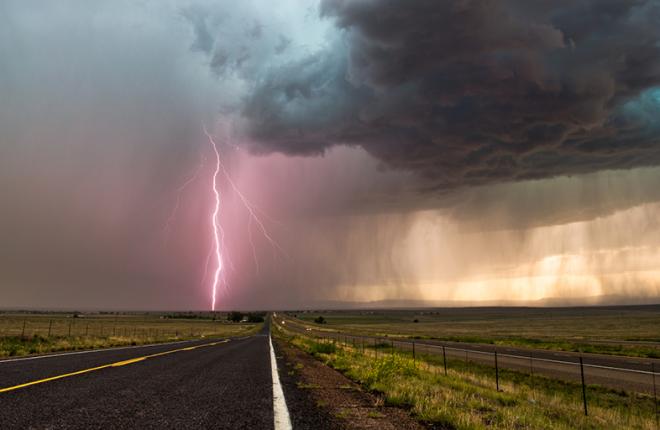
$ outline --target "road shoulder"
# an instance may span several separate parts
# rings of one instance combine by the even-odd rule
[[[403,409],[383,406],[382,398],[362,390],[361,387],[337,371],[325,365],[306,353],[280,339],[273,338],[275,350],[281,371],[280,376],[294,429],[390,429],[415,430],[424,428]]]

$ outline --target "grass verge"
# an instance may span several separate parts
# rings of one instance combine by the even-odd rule
[[[274,331],[299,348],[315,356],[370,390],[381,393],[387,404],[409,408],[417,419],[445,428],[468,429],[643,429],[656,429],[655,405],[652,397],[611,390],[600,387],[589,386],[589,416],[584,416],[579,385],[537,376],[532,381],[527,374],[504,370],[500,375],[501,392],[496,391],[493,385],[492,368],[471,363],[468,369],[462,362],[450,360],[448,376],[444,375],[444,367],[432,357],[421,357],[416,360],[399,353],[376,356],[369,350],[364,353],[346,345],[330,344],[285,332],[278,325]]]
[[[69,336],[45,336],[37,334],[26,336],[8,336],[0,337],[0,357],[14,357],[55,352],[93,349],[161,343],[192,339],[237,336],[249,335],[255,333],[261,328],[262,324],[225,324],[212,331],[208,331],[201,335],[185,335],[186,332],[165,334],[156,332],[151,334],[135,335],[111,335],[103,336],[93,335],[87,336],[83,335]]]

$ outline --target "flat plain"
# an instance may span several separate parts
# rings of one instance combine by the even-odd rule
[[[124,313],[104,312],[91,312],[87,313],[75,312],[24,312],[9,311],[0,313],[0,357],[9,357],[62,351],[169,342],[187,339],[219,337],[241,336],[255,333],[262,324],[227,322],[227,314],[218,312],[214,313],[155,313],[133,312]]]
[[[320,316],[324,317],[325,324],[318,324],[319,328],[368,335],[427,339],[524,347],[542,349],[660,358],[660,305],[581,307],[557,308],[510,308],[506,307],[472,308],[442,308],[418,310],[377,310],[345,311],[331,310],[319,312],[304,311],[291,313],[306,322],[311,323]]]

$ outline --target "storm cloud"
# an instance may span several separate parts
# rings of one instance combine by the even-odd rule
[[[282,0],[274,7],[264,0],[157,0],[100,2],[80,0],[7,0],[0,2],[0,307],[208,308],[210,295],[208,255],[213,241],[210,223],[212,152],[202,130],[203,123],[216,137],[229,175],[255,207],[283,254],[262,233],[224,176],[221,181],[226,286],[220,291],[219,308],[288,307],[337,300],[453,300],[476,294],[491,299],[508,297],[511,285],[518,285],[517,296],[528,301],[550,296],[582,297],[585,293],[657,297],[660,275],[653,270],[658,256],[660,181],[660,23],[659,1],[568,1]]]
[[[425,180],[424,188],[445,190],[467,185],[479,185],[659,164],[660,64],[660,4],[653,0],[559,1],[547,2],[476,0],[454,2],[390,0],[376,1],[322,0],[319,12],[323,20],[331,20],[339,31],[323,49],[268,70],[249,94],[241,112],[256,152],[280,151],[289,154],[319,154],[336,144],[359,145],[390,167],[415,172]]]

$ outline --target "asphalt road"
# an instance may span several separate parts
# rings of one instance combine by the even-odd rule
[[[97,351],[88,353],[54,355],[33,359],[0,360],[0,429],[110,429],[121,428],[158,429],[270,429],[274,428],[273,391],[268,331],[266,325],[262,333],[247,338],[211,340]]]
[[[576,382],[581,381],[580,356],[583,360],[586,384],[597,384],[617,389],[622,389],[652,394],[654,390],[654,384],[660,385],[660,360],[656,359],[619,356],[599,354],[582,354],[569,352],[497,346],[491,345],[429,340],[415,340],[415,346],[417,354],[432,354],[441,356],[444,352],[448,359],[458,359],[476,363],[494,366],[494,351],[498,351],[498,365],[503,368]],[[383,344],[393,344],[397,348],[412,351],[412,340],[396,340],[392,338],[366,336],[348,333],[338,333],[315,329],[300,321],[278,314],[277,322],[281,324],[285,320],[287,329],[297,331],[302,334],[331,338],[342,342],[355,343],[360,346],[364,344],[373,347],[374,341]],[[652,368],[656,373],[654,382]],[[382,352],[387,352],[388,348],[384,347]]]

